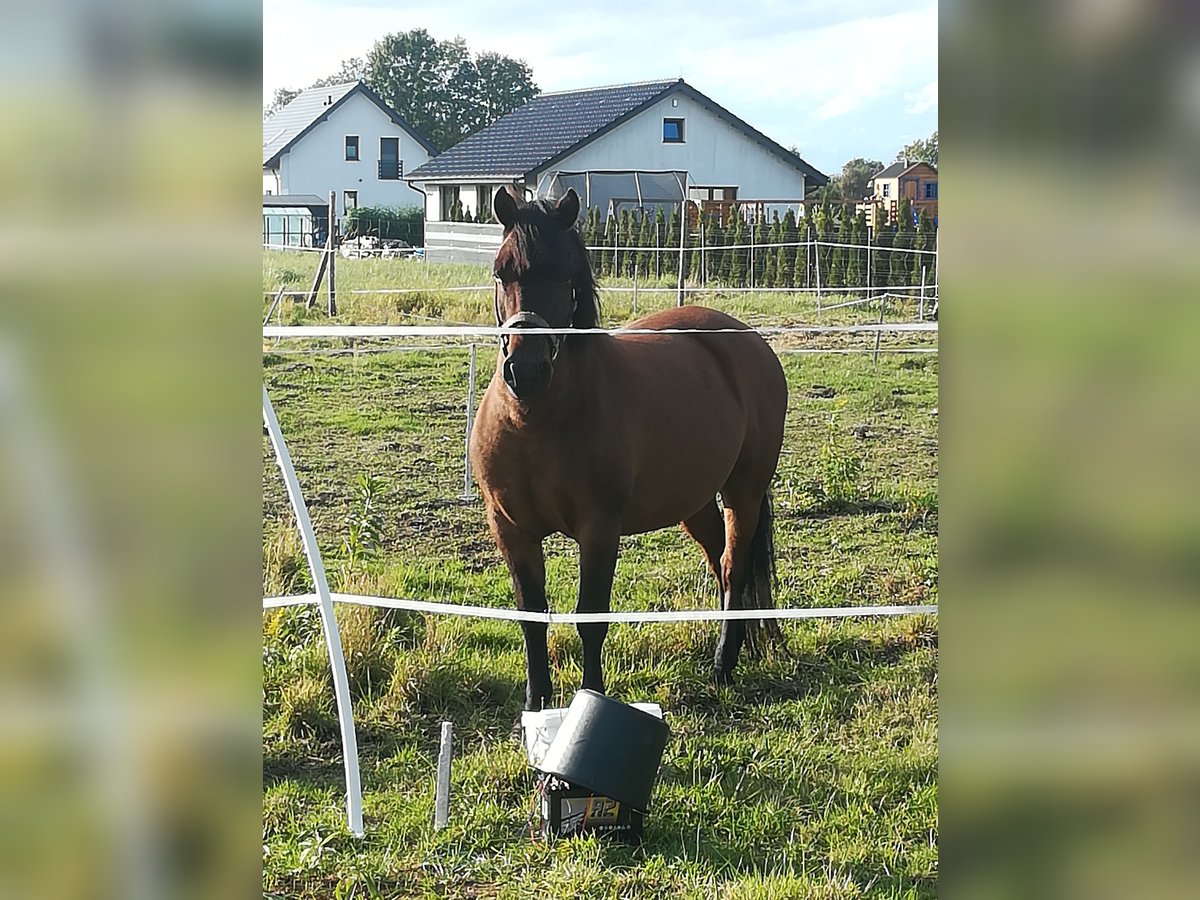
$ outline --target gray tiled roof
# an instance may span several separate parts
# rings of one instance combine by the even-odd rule
[[[677,82],[673,79],[538,95],[524,105],[450,148],[438,157],[409,173],[407,178],[457,176],[522,176],[661,94]]]
[[[874,179],[883,178],[885,179],[898,177],[912,165],[906,161],[899,161],[891,164],[873,176]]]
[[[360,81],[354,81],[331,86],[309,88],[301,92],[291,102],[263,121],[263,166],[267,166],[347,98],[351,93],[360,92],[370,99],[399,126],[403,128],[433,156],[437,149],[373,91]]]
[[[668,79],[546,94],[541,95],[454,146],[405,176],[409,181],[448,178],[491,177],[520,178],[532,173],[590,142],[623,122],[670,91],[679,91],[694,99],[802,171],[819,186],[827,181],[826,177],[794,154],[781,147],[679,79]]]
[[[928,165],[922,160],[901,160],[891,164],[879,172],[872,176],[872,180],[882,178],[887,179],[899,177],[911,169],[919,165]],[[936,171],[936,167],[930,166],[932,168]]]

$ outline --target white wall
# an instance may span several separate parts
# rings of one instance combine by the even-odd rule
[[[344,195],[345,190],[358,191],[358,206],[421,206],[424,202],[423,194],[410,188],[404,179],[382,180],[378,179],[379,140],[381,136],[398,136],[404,173],[412,170],[430,160],[428,152],[363,94],[357,93],[351,96],[324,121],[318,124],[295,144],[281,159],[280,177],[282,193],[327,196],[330,190],[337,191],[337,213],[345,214]],[[345,139],[347,135],[359,135],[360,158],[357,162],[345,160]]]
[[[555,168],[575,171],[604,169],[687,170],[693,184],[738,186],[738,199],[802,199],[804,195],[804,177],[802,173],[691,99],[676,95],[664,99],[557,164]],[[662,119],[685,118],[684,143],[662,143]]]
[[[465,212],[470,211],[473,218],[477,218],[481,202],[490,208],[492,198],[499,187],[512,181],[507,179],[490,183],[476,180],[459,184],[448,184],[444,187],[458,187],[460,201]],[[426,222],[442,222],[441,209],[441,189],[443,185],[424,183],[426,194]]]

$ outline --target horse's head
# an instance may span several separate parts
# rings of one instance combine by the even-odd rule
[[[541,328],[592,327],[598,323],[594,284],[586,249],[574,228],[581,204],[573,188],[555,203],[543,200],[528,204],[508,187],[498,189],[493,202],[494,215],[504,227],[504,237],[494,263],[496,321],[506,328]],[[523,399],[535,397],[548,389],[563,340],[561,335],[530,335],[510,334],[501,337],[502,376],[513,395]]]

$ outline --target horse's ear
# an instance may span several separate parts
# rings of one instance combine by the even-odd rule
[[[564,228],[569,229],[575,225],[580,211],[580,199],[572,187],[556,204],[556,215]]]
[[[517,199],[507,186],[503,186],[496,191],[493,200],[493,210],[496,219],[507,229],[513,226],[519,206]]]

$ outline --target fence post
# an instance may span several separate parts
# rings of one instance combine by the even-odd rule
[[[661,278],[660,250],[660,237],[656,220],[655,225],[655,279],[657,280]]]
[[[682,307],[684,303],[684,269],[685,249],[687,230],[687,201],[685,196],[681,201],[679,262],[678,271],[677,307]]]
[[[704,287],[707,283],[707,273],[706,269],[707,263],[705,249],[705,226],[703,214],[699,215],[699,245],[700,261],[698,269],[700,278],[700,284]]]
[[[636,260],[635,262],[633,281],[633,293],[632,308],[633,314],[637,315],[638,305],[637,307],[638,291],[638,276],[640,265]]]
[[[819,320],[822,314],[821,295],[820,245],[815,243],[814,248],[815,270],[817,315]]]
[[[920,291],[919,312],[918,321],[924,321],[925,315],[925,298],[926,276],[926,266],[923,264],[921,268],[921,280]]]
[[[318,600],[326,646],[330,661],[342,747],[345,774],[348,827],[355,836],[363,836],[362,795],[355,724],[349,690],[349,681],[339,631],[321,554],[318,548],[307,506],[303,498],[293,464],[265,386],[262,390],[263,417],[288,494]]]
[[[336,290],[335,277],[337,248],[336,229],[336,191],[329,191],[329,213],[327,247],[328,264],[327,281],[328,314],[331,318],[336,315]]]
[[[469,352],[468,388],[466,402],[466,424],[464,444],[464,458],[463,491],[460,499],[467,501],[474,499],[471,468],[469,454],[471,433],[473,428],[474,404],[474,397],[476,382],[476,358],[477,344],[471,343]]]
[[[435,792],[435,809],[434,826],[436,830],[441,830],[448,824],[451,781],[451,769],[453,752],[452,745],[452,739],[453,727],[451,722],[446,721],[441,723],[440,741]]]
[[[872,279],[872,225],[868,223],[867,230],[867,254],[866,279],[867,295],[869,296],[874,287]],[[874,217],[874,207],[872,207],[873,215]]]
[[[749,289],[753,290],[755,286],[754,273],[755,275],[755,238],[754,234],[755,230],[752,225],[747,232],[749,239],[749,250],[748,283]]]
[[[264,318],[263,325],[267,325],[271,316],[280,304],[285,292],[286,288],[285,286],[281,286],[266,314]]]
[[[875,343],[873,353],[873,366],[877,366],[878,355],[880,347],[880,343],[882,334],[882,329],[876,332]],[[883,322],[887,299],[887,294],[885,293],[880,296],[880,304],[879,325],[882,326]]]

